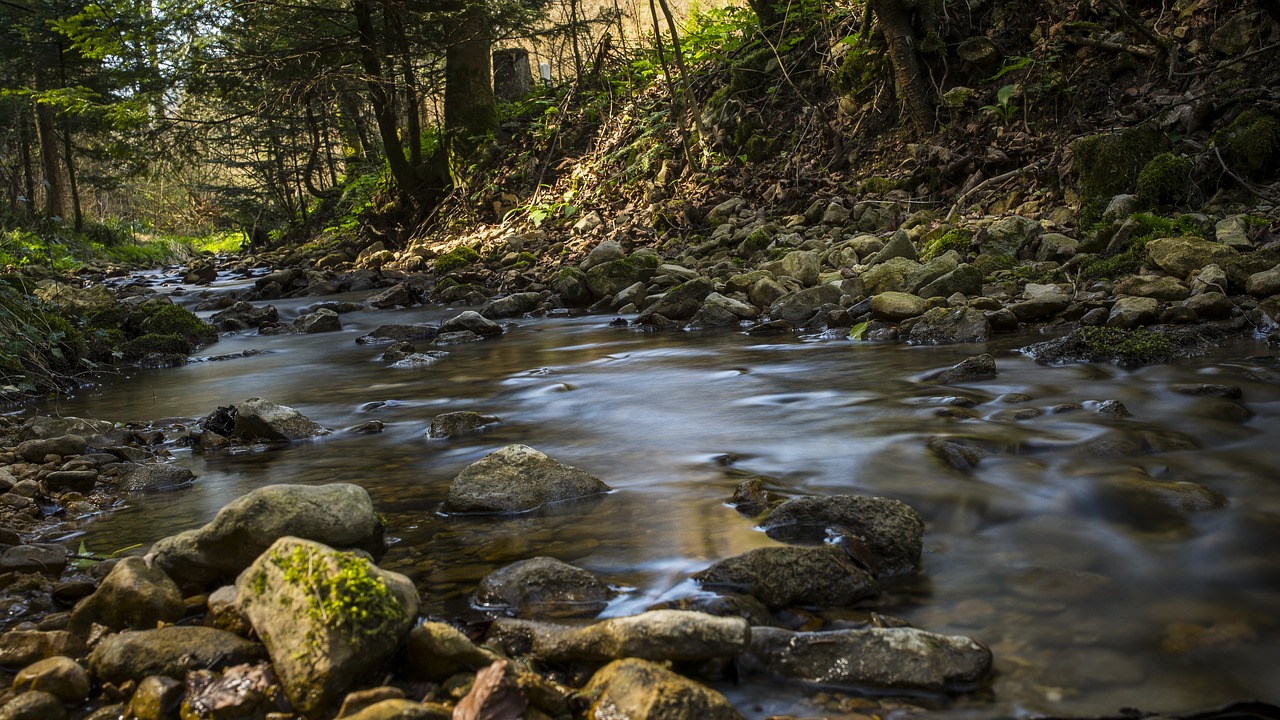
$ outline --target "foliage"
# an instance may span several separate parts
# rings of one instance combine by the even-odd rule
[[[1149,128],[1140,127],[1117,133],[1106,133],[1089,136],[1076,141],[1073,146],[1076,169],[1079,175],[1081,199],[1081,224],[1087,226],[1099,220],[1107,204],[1114,195],[1133,192],[1139,174],[1151,159],[1168,149],[1168,139],[1159,131]]]
[[[1012,104],[1011,101],[1017,89],[1014,84],[1005,84],[997,92],[997,100],[995,104],[983,106],[981,109],[998,119],[1007,127],[1020,108],[1016,105]]]
[[[0,398],[13,399],[22,394],[63,392],[71,387],[73,374],[79,367],[83,344],[82,336],[72,325],[55,313],[53,309],[29,295],[20,280],[0,278],[0,387]]]

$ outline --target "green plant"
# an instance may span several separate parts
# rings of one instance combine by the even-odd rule
[[[1008,125],[1020,109],[1020,107],[1011,103],[1012,98],[1017,91],[1016,85],[1006,84],[997,91],[996,104],[983,106],[981,109],[1001,120],[1004,125]]]

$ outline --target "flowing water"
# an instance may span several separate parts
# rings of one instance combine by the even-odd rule
[[[291,406],[337,432],[315,441],[233,454],[173,453],[199,476],[193,488],[131,499],[119,510],[68,529],[67,539],[104,552],[202,525],[225,503],[264,483],[350,481],[366,488],[387,518],[393,545],[382,565],[413,577],[424,597],[424,613],[465,617],[468,594],[487,571],[542,554],[578,564],[624,590],[604,614],[624,615],[695,590],[688,576],[716,560],[773,542],[725,502],[743,479],[757,475],[781,495],[861,493],[902,499],[927,519],[923,580],[884,598],[876,609],[934,631],[978,637],[994,649],[997,674],[989,690],[951,700],[915,698],[947,717],[1116,712],[1121,707],[1183,712],[1245,698],[1280,701],[1280,480],[1280,363],[1263,343],[1243,340],[1181,363],[1126,371],[1107,365],[1044,367],[1012,350],[1028,337],[998,345],[930,348],[878,345],[812,337],[753,338],[734,331],[645,333],[608,326],[609,316],[521,319],[502,338],[446,348],[450,356],[428,369],[390,369],[379,359],[382,349],[354,342],[381,323],[439,321],[458,309],[430,308],[344,314],[342,332],[308,336],[228,335],[205,353],[264,352],[244,358],[128,373],[55,408],[60,413],[124,421],[198,416],[255,395]],[[479,519],[449,519],[437,513],[451,478],[468,464],[508,443],[524,443],[603,478],[616,491],[598,500],[536,515]],[[752,719],[778,713],[840,716],[815,688],[755,679],[721,687]],[[1193,482],[1227,497],[1226,507],[1184,513],[1129,487],[1136,482]],[[469,409],[502,418],[488,433],[435,441],[424,434],[432,415]],[[998,378],[943,388],[921,377],[984,350],[997,355]],[[946,466],[925,448],[932,437],[959,439],[996,451],[969,475]],[[1228,401],[1173,392],[1179,382],[1240,385],[1250,418]],[[1141,455],[1143,432],[1170,447],[1199,447]],[[1105,400],[1119,400],[1133,415],[1125,419],[1098,411]],[[366,435],[347,430],[373,419],[386,423],[384,432]],[[297,315],[304,301],[275,302],[285,316]]]

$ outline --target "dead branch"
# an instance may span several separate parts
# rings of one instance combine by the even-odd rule
[[[954,202],[946,217],[948,222],[967,200],[972,196],[989,187],[1000,185],[1018,176],[1040,170],[1057,156],[1047,157],[1020,168],[992,177],[977,184],[960,194]]]
[[[1157,51],[1150,48],[1090,39],[1069,34],[1064,39],[1068,42],[1082,46],[1095,48],[1119,53],[1124,52],[1135,54],[1149,59],[1154,58],[1158,55]]]

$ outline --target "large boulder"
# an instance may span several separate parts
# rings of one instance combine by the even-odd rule
[[[804,682],[855,686],[881,690],[939,692],[971,690],[991,672],[992,654],[985,646],[967,637],[947,636],[907,627],[840,630],[821,632],[796,632],[770,627],[753,628],[750,649],[743,657],[742,666],[749,671],[762,672]]]
[[[575,499],[608,492],[612,489],[599,479],[582,470],[563,464],[532,448],[522,445],[509,445],[494,452],[467,467],[452,481],[443,508],[446,513],[515,513],[532,511],[546,504]]]
[[[312,313],[305,314],[296,318],[293,322],[292,327],[294,331],[300,334],[315,334],[327,332],[333,332],[341,330],[341,321],[338,313],[328,308],[321,308]]]
[[[1159,316],[1160,304],[1158,300],[1148,297],[1142,297],[1125,296],[1116,300],[1109,313],[1106,323],[1108,327],[1127,329],[1131,329],[1155,323]]]
[[[814,543],[833,537],[855,537],[872,555],[876,574],[882,576],[913,571],[919,569],[923,544],[924,521],[915,510],[901,501],[886,498],[849,495],[807,496],[793,498],[776,507],[763,521],[762,526],[770,537],[789,542]]]
[[[869,295],[875,295],[885,292],[900,292],[905,289],[907,278],[921,267],[920,263],[906,257],[894,257],[865,271],[860,275],[864,282],[865,292]]]
[[[909,341],[913,343],[934,345],[985,342],[989,341],[992,331],[991,326],[984,312],[970,307],[950,308],[939,308],[928,310],[912,327],[908,336]]]
[[[771,608],[805,605],[824,607],[842,607],[878,595],[879,587],[875,579],[841,548],[828,545],[810,546],[783,546],[758,548],[737,556],[722,560],[695,574],[692,578],[709,589],[749,593]]]
[[[581,270],[586,271],[594,267],[606,263],[626,258],[626,251],[617,240],[610,239],[600,243],[593,248],[578,266]]]
[[[282,405],[257,397],[253,397],[235,405],[236,412],[233,433],[239,439],[247,441],[285,442],[305,439],[329,433],[327,429],[312,421],[294,408]]]
[[[256,306],[244,301],[239,301],[227,308],[214,314],[211,318],[212,323],[221,330],[233,331],[259,327],[266,323],[277,323],[279,319],[278,311],[273,305]]]
[[[207,627],[174,625],[151,630],[127,631],[108,636],[99,643],[88,656],[88,666],[93,677],[99,681],[120,684],[130,680],[137,682],[150,675],[162,675],[183,680],[189,671],[202,669],[213,670],[267,659],[264,646],[225,631]]]
[[[366,491],[357,485],[337,483],[318,486],[279,484],[258,488],[228,504],[206,526],[159,540],[151,549],[153,564],[180,583],[203,586],[215,581],[233,579],[278,539],[285,536],[297,536],[341,548],[358,548],[379,557],[385,550],[383,526]]]
[[[838,285],[826,283],[777,297],[768,307],[769,318],[795,323],[802,323],[808,320],[825,305],[838,303],[843,294]]]
[[[381,570],[359,554],[338,551],[319,543],[294,537],[282,537],[236,578],[236,603],[267,648],[274,667],[293,706],[308,716],[320,716],[336,704],[347,687],[380,671],[392,657],[417,617],[419,599],[412,581],[400,574]]]
[[[592,617],[600,613],[614,594],[607,584],[588,571],[549,557],[536,557],[510,564],[491,573],[482,580],[473,597],[474,605],[516,617]]]
[[[741,720],[742,716],[723,695],[654,663],[638,659],[626,659],[613,662],[595,673],[583,691],[583,695],[594,699],[585,714],[588,720]]]
[[[936,297],[949,297],[957,292],[969,296],[977,295],[981,292],[984,277],[982,272],[971,264],[965,263],[959,265],[953,270],[922,286],[916,294],[925,299]]]
[[[624,658],[639,658],[656,661],[693,661],[735,657],[745,649],[752,631],[746,620],[739,617],[720,617],[698,612],[674,610],[653,610],[634,616],[615,618],[583,627],[531,620],[500,618],[491,625],[485,639],[486,644],[511,656],[531,655],[550,662],[578,660],[602,662]]]
[[[1043,229],[1036,221],[1020,216],[1009,216],[996,221],[988,228],[985,236],[980,243],[981,252],[991,255],[1017,257],[1021,249],[1028,246],[1041,235]]]
[[[79,418],[67,416],[59,417],[44,415],[37,415],[25,421],[19,430],[19,439],[23,440],[55,438],[66,435],[74,435],[83,438],[109,434],[113,431],[114,425],[110,421]]]
[[[62,457],[86,453],[86,440],[82,436],[69,434],[56,437],[26,440],[22,442],[14,449],[14,453],[23,460],[32,463],[44,463],[47,455],[56,455]]]
[[[1024,289],[1024,300],[1014,304],[1010,309],[1020,322],[1032,322],[1050,317],[1066,309],[1072,303],[1072,296],[1068,289],[1055,284],[1046,284],[1028,283]]]
[[[874,295],[870,300],[870,310],[873,317],[892,322],[897,322],[918,316],[925,312],[927,305],[927,301],[917,296],[908,293],[888,291]]]
[[[128,629],[142,630],[155,628],[159,623],[174,623],[183,617],[185,610],[182,593],[176,584],[161,570],[147,564],[143,557],[126,557],[115,565],[93,594],[78,603],[71,614],[69,629],[81,637],[87,637],[93,624],[102,625],[112,631]]]
[[[1114,289],[1114,294],[1152,298],[1163,301],[1179,301],[1187,299],[1190,294],[1190,289],[1181,281],[1172,277],[1159,275],[1135,275],[1125,278],[1117,283]]]
[[[1239,255],[1238,251],[1230,246],[1192,236],[1161,238],[1148,242],[1145,247],[1147,261],[1174,277],[1184,280],[1192,272],[1211,264],[1221,264]]]

